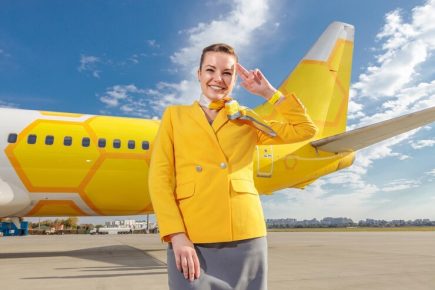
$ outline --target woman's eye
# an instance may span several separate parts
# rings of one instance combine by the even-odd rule
[[[213,72],[214,70],[209,68],[205,70],[208,72]]]
[[[232,76],[232,73],[228,72],[226,72],[223,74],[230,76]]]

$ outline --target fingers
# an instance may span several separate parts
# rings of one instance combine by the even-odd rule
[[[200,264],[197,255],[196,251],[193,244],[187,237],[184,233],[178,233],[171,236],[171,240],[174,253],[175,257],[176,266],[178,270],[182,273],[185,279],[192,281],[196,278],[199,278],[200,272]]]
[[[189,255],[188,258],[188,275],[188,279],[191,281],[193,281],[195,277],[195,267],[192,255]]]
[[[264,79],[264,75],[262,73],[259,69],[256,69],[255,72],[256,77],[260,80],[258,81],[262,81]]]
[[[247,73],[249,74],[248,76],[244,81],[240,83],[241,86],[249,91],[255,90],[255,88],[260,86],[262,85],[261,81],[262,82],[263,75],[256,70],[252,70]]]
[[[251,73],[253,77],[252,79],[259,85],[261,85],[261,71],[260,73],[259,69],[254,69],[256,70],[251,71]]]
[[[179,253],[175,255],[177,269],[183,274],[184,278],[189,280],[192,281],[195,279],[199,278],[200,274],[200,263],[195,250],[193,249],[185,249]]]
[[[178,270],[178,271],[182,272],[181,261],[181,256],[177,254],[175,254],[176,266]]]
[[[244,68],[241,64],[237,63],[236,64],[236,70],[238,74],[239,74],[243,81],[244,81],[249,78],[249,71]]]
[[[236,69],[237,73],[241,76],[243,82],[240,82],[240,86],[241,86],[245,89],[251,93],[261,96],[267,99],[270,91],[274,89],[262,72],[258,68],[249,71],[240,64],[236,63]]]
[[[243,82],[241,83],[242,87],[244,82],[248,87],[256,84],[260,85],[264,78],[264,76],[259,69],[251,70],[249,71],[245,68],[239,63],[236,63],[236,70],[238,74],[242,78]]]
[[[244,89],[249,90],[246,83],[245,82],[241,82],[240,84]]]
[[[197,280],[200,276],[200,263],[197,255],[195,251],[195,255],[193,256],[194,268],[195,277]]]
[[[184,256],[182,256],[181,259],[182,272],[184,276],[185,279],[188,279],[188,274],[189,270],[187,258]]]

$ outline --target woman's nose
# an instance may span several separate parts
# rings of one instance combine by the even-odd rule
[[[216,81],[221,81],[219,82],[223,81],[223,78],[221,74],[215,74],[214,77],[215,82]]]

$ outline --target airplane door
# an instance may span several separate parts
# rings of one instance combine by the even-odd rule
[[[261,146],[257,146],[257,177],[271,177],[273,172],[273,146],[269,145],[263,145]]]

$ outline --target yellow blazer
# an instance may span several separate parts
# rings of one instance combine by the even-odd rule
[[[264,218],[259,196],[253,181],[253,161],[254,151],[257,144],[281,144],[305,140],[312,137],[316,132],[316,128],[298,99],[292,94],[274,106],[274,109],[284,117],[287,122],[269,121],[268,123],[279,136],[273,138],[240,120],[228,120],[224,109],[220,111],[211,126],[197,101],[190,106],[170,106],[165,111],[154,143],[149,174],[149,190],[160,231],[161,239],[168,241],[168,235],[184,231],[193,243],[227,242],[265,236],[266,230]]]

